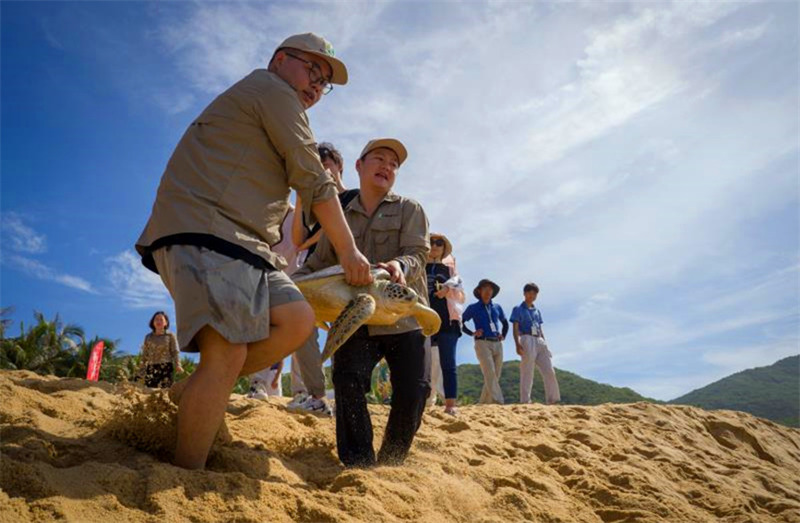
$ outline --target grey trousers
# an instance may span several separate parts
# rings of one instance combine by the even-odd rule
[[[317,398],[321,398],[325,397],[325,375],[323,369],[323,364],[320,351],[318,329],[315,328],[309,338],[292,355],[292,393],[306,392]],[[295,368],[297,368],[304,387],[297,386],[295,378],[296,373]]]
[[[503,404],[504,400],[499,381],[501,373],[503,361],[503,343],[498,341],[475,340],[475,351],[480,364],[484,379],[484,383],[479,403],[483,404],[494,403]]]

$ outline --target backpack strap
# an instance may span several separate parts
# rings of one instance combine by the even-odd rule
[[[346,208],[348,204],[360,194],[360,189],[356,188],[357,189],[349,189],[342,192],[338,196],[342,209]],[[322,227],[318,221],[310,230],[308,236],[309,238],[316,234]],[[308,250],[308,257],[314,252],[317,244],[313,244]]]

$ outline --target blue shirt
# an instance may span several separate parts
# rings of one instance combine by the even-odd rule
[[[519,322],[519,332],[522,334],[528,334],[537,335],[541,334],[541,326],[543,322],[540,311],[534,305],[530,309],[524,301],[520,305],[513,308],[510,318],[511,323]]]
[[[506,336],[508,329],[508,322],[500,305],[495,304],[491,301],[487,304],[479,301],[468,306],[462,316],[462,323],[472,320],[476,329],[482,329],[484,334],[480,337],[493,337]],[[464,326],[463,331],[472,336],[472,331],[471,331]],[[502,334],[500,330],[500,324],[502,324]]]

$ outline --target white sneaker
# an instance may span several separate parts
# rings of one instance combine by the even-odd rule
[[[325,416],[333,416],[333,412],[331,408],[325,400],[326,399],[319,399],[309,396],[307,400],[301,404],[297,410]]]
[[[298,410],[303,403],[307,401],[311,397],[307,394],[302,392],[296,394],[293,398],[287,405],[287,410]]]
[[[267,400],[268,396],[267,391],[263,383],[259,382],[253,382],[247,395],[248,398],[256,399],[261,400]]]

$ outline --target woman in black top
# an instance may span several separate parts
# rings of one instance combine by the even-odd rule
[[[439,315],[442,321],[440,330],[430,338],[432,366],[432,399],[436,396],[439,379],[444,382],[445,412],[452,415],[456,415],[457,384],[456,361],[455,354],[458,339],[461,335],[460,309],[457,305],[464,302],[465,298],[461,281],[456,272],[454,262],[450,265],[444,262],[454,260],[451,256],[452,248],[451,244],[444,234],[430,233],[431,246],[426,267],[429,304]]]

